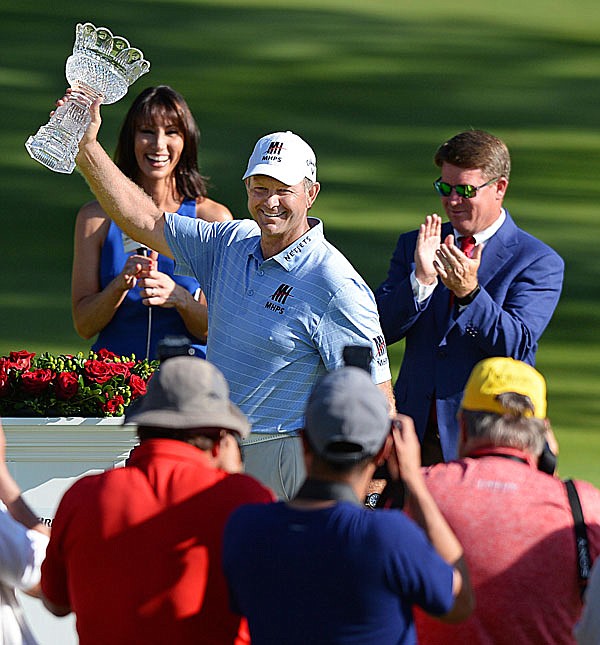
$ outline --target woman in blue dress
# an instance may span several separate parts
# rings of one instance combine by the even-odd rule
[[[98,333],[93,349],[105,348],[119,355],[155,358],[158,342],[166,336],[187,336],[195,344],[198,355],[207,333],[207,317],[206,302],[199,285],[194,279],[174,275],[174,264],[171,259],[145,249],[125,236],[107,216],[97,201],[84,204],[76,218],[72,283],[72,309],[74,325],[78,334],[87,340]],[[229,209],[207,197],[206,179],[200,174],[197,161],[199,129],[182,95],[165,85],[145,89],[134,101],[122,125],[115,154],[115,162],[126,175],[138,184],[150,195],[161,210],[211,221],[223,221],[233,219]]]

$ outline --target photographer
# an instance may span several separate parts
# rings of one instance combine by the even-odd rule
[[[46,607],[58,617],[74,611],[80,645],[104,643],[118,645],[162,643],[220,645],[249,643],[246,624],[229,609],[225,580],[220,567],[223,528],[231,512],[240,505],[272,501],[272,493],[253,478],[241,473],[239,442],[251,432],[248,420],[230,400],[228,386],[222,373],[209,362],[186,355],[174,355],[165,360],[150,382],[147,393],[128,409],[124,422],[135,424],[140,443],[133,451],[126,466],[79,478],[63,496],[54,517],[52,534],[42,569],[42,588]]]
[[[410,608],[415,604],[446,622],[462,621],[472,610],[472,595],[460,545],[426,489],[420,466],[420,446],[410,418],[398,415],[391,430],[386,398],[363,368],[344,367],[321,377],[307,403],[303,440],[307,479],[292,501],[242,507],[233,514],[224,533],[224,571],[229,584],[232,607],[247,618],[253,643],[348,643],[382,645],[416,642]],[[417,520],[425,533],[400,511],[370,511],[361,504],[375,470],[387,459],[391,478],[403,478],[418,513]]]
[[[429,644],[538,643],[551,644],[574,643],[572,629],[582,610],[581,593],[587,567],[581,566],[582,523],[571,508],[566,484],[548,472],[544,443],[554,440],[546,416],[546,384],[542,375],[524,362],[504,357],[494,357],[482,361],[475,366],[466,385],[459,415],[460,428],[459,460],[430,467],[424,473],[429,490],[463,546],[476,598],[476,609],[468,620],[459,625],[443,625],[417,611],[416,622],[419,639]],[[579,481],[575,485],[587,530],[588,560],[596,558],[600,550],[600,492],[588,483]]]

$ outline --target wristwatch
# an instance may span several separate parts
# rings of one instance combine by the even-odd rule
[[[479,284],[478,284],[474,290],[465,296],[461,298],[456,298],[455,300],[456,304],[460,307],[465,306],[471,303],[477,296],[481,290]]]
[[[380,495],[379,493],[374,492],[367,495],[366,494],[365,501],[365,506],[371,509],[375,509]]]

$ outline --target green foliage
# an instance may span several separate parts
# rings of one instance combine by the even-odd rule
[[[600,486],[600,425],[597,393],[600,385],[600,343],[596,334],[600,317],[600,264],[595,259],[600,220],[594,216],[600,196],[600,132],[598,128],[600,49],[600,5],[592,0],[575,0],[485,3],[466,0],[459,5],[438,0],[373,0],[361,3],[348,0],[154,0],[113,0],[87,5],[65,0],[52,7],[40,0],[6,0],[0,6],[3,37],[0,41],[0,137],[2,145],[0,249],[4,271],[0,300],[0,354],[22,346],[38,352],[85,352],[90,344],[76,337],[70,317],[70,274],[74,213],[92,197],[80,175],[58,176],[30,160],[22,144],[43,122],[65,86],[64,63],[72,46],[75,23],[89,21],[125,36],[145,53],[153,67],[120,102],[103,108],[102,142],[112,151],[121,119],[136,94],[146,86],[167,82],[185,95],[202,129],[201,166],[212,182],[211,196],[227,204],[238,217],[247,216],[241,176],[254,141],[267,132],[291,128],[309,140],[317,153],[322,190],[313,212],[325,221],[326,236],[347,255],[373,288],[383,280],[398,233],[418,226],[425,214],[441,208],[430,184],[436,176],[431,157],[440,141],[468,127],[488,129],[506,140],[513,156],[513,174],[506,204],[518,224],[551,245],[565,258],[567,270],[562,300],[539,348],[539,367],[548,379],[550,416],[562,446],[561,475],[576,476],[581,472]],[[395,372],[398,368],[403,345],[390,348]]]

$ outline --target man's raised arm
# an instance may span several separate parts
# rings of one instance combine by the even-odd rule
[[[164,216],[151,199],[141,188],[123,174],[110,158],[97,140],[97,135],[101,124],[100,109],[100,101],[95,101],[90,108],[91,122],[80,143],[79,150],[76,160],[79,169],[104,210],[118,226],[136,241],[169,257],[173,257],[164,236]]]

